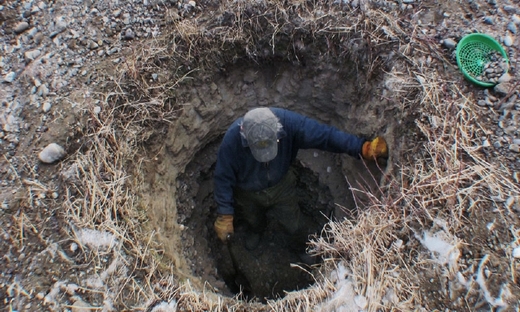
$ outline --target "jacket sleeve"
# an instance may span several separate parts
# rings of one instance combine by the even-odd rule
[[[236,184],[236,166],[234,146],[230,137],[229,136],[225,136],[218,152],[216,165],[214,173],[214,198],[217,204],[217,214],[234,214],[233,199],[233,190]]]
[[[308,117],[292,112],[286,111],[285,115],[287,120],[286,125],[290,125],[291,131],[293,133],[295,141],[298,147],[302,149],[306,149],[313,148],[338,153],[345,153],[356,158],[360,158],[363,143],[367,140],[352,134],[341,131],[334,127],[320,123],[317,121]]]

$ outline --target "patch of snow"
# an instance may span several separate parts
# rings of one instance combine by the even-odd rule
[[[331,273],[330,280],[334,283],[336,291],[334,293],[328,300],[319,306],[318,306],[316,311],[325,312],[331,311],[353,312],[357,312],[364,309],[368,306],[368,302],[365,297],[356,293],[355,288],[355,283],[349,275],[349,270],[345,267],[343,263],[339,263],[338,268]]]
[[[442,265],[448,264],[450,269],[456,270],[458,266],[457,262],[460,256],[460,251],[455,244],[451,244],[447,241],[455,241],[454,237],[450,237],[445,231],[441,231],[431,234],[427,231],[424,231],[422,237],[416,234],[416,238],[431,252],[434,254],[434,260],[438,263]]]
[[[354,301],[358,307],[359,306],[361,309],[365,309],[367,307],[368,303],[367,299],[363,296],[361,295],[357,295],[354,297]]]
[[[89,288],[98,290],[103,288],[104,286],[104,284],[100,277],[96,276],[92,276],[84,280],[85,286]]]
[[[177,304],[176,300],[173,300],[169,302],[162,302],[154,306],[151,312],[173,312],[177,311]]]
[[[520,258],[520,247],[516,247],[513,251],[512,254],[514,258]]]
[[[385,291],[385,293],[382,299],[382,303],[386,306],[390,304],[394,304],[398,302],[398,297],[396,296],[395,291],[393,288],[387,288]]]
[[[494,221],[487,224],[487,228],[489,231],[493,231],[491,230],[493,229],[495,224],[495,220],[492,220]]]
[[[45,305],[53,305],[53,306],[57,305],[56,296],[60,293],[60,289],[65,283],[61,281],[59,281],[54,284],[49,292],[44,298],[43,300]]]
[[[110,249],[119,243],[118,242],[114,235],[108,232],[102,232],[97,230],[89,229],[81,229],[77,231],[77,236],[80,243],[94,249],[104,249],[102,248]]]
[[[65,285],[65,287],[64,287],[67,294],[71,295],[71,296],[76,294],[76,293],[79,288],[79,286],[73,283],[68,283],[70,284]]]
[[[396,249],[400,249],[403,245],[403,241],[400,239],[396,239],[393,243],[393,245]]]
[[[485,255],[482,259],[479,265],[477,272],[476,282],[480,287],[482,291],[487,302],[494,307],[506,307],[508,306],[502,297],[507,297],[510,292],[507,285],[502,285],[500,292],[499,298],[493,298],[491,294],[486,285],[485,278],[483,273],[484,267],[488,260],[489,255]]]
[[[465,278],[461,272],[457,272],[457,280],[459,283],[467,288],[470,286],[470,282],[468,282],[466,278]]]
[[[103,301],[103,312],[113,311],[117,311],[115,307],[114,308],[113,300],[108,298]]]

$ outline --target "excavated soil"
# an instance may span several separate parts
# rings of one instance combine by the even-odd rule
[[[359,75],[350,64],[324,64],[314,68],[284,63],[253,67],[234,66],[210,79],[207,83],[195,83],[186,95],[187,117],[169,129],[164,146],[162,141],[149,148],[155,156],[156,164],[146,167],[148,182],[144,191],[149,196],[146,205],[150,219],[154,221],[167,255],[192,274],[226,294],[242,293],[248,298],[275,298],[283,296],[285,291],[304,288],[313,283],[312,268],[287,247],[290,240],[271,218],[258,248],[252,251],[245,249],[244,240],[248,233],[239,222],[235,224],[237,231],[233,242],[225,246],[216,239],[212,225],[216,217],[212,177],[217,151],[222,135],[230,124],[249,109],[258,106],[274,106],[286,108],[367,138],[382,134],[391,142],[393,138],[393,120],[383,116],[383,112],[391,109],[388,103],[369,95],[381,85],[376,79],[360,88]],[[327,220],[351,217],[355,206],[348,184],[375,187],[384,168],[347,156],[313,150],[301,150],[294,166],[298,175],[299,204],[306,217],[310,236],[319,235]],[[174,243],[173,237],[180,237],[178,244]]]

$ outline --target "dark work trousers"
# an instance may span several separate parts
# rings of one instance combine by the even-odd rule
[[[296,176],[291,168],[278,184],[264,190],[258,191],[251,191],[235,190],[234,195],[238,216],[247,222],[253,232],[260,233],[264,230],[267,224],[267,214],[274,217],[281,225],[294,243],[298,242],[304,245],[306,238],[302,232],[302,221],[303,216],[299,207],[296,192]]]

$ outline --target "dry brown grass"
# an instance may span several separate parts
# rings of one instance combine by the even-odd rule
[[[127,308],[153,306],[162,301],[175,302],[180,310],[231,311],[309,311],[331,298],[336,290],[330,274],[341,262],[348,270],[358,293],[368,298],[367,311],[392,310],[410,311],[421,304],[420,281],[413,277],[428,264],[417,263],[399,243],[400,235],[409,235],[412,228],[419,230],[417,224],[427,227],[436,218],[448,219],[448,231],[455,232],[466,224],[465,214],[480,203],[489,201],[488,195],[518,196],[520,192],[507,168],[487,162],[479,151],[477,139],[484,130],[478,123],[472,97],[460,90],[443,74],[417,61],[431,52],[432,47],[402,29],[393,17],[376,10],[339,12],[331,2],[317,2],[297,1],[286,3],[275,1],[252,3],[229,1],[223,3],[213,16],[227,16],[222,12],[231,12],[230,22],[221,24],[214,18],[174,19],[172,32],[125,52],[126,59],[114,69],[116,74],[100,95],[105,109],[98,115],[92,113],[83,151],[75,155],[76,180],[69,183],[65,206],[67,217],[74,227],[99,229],[114,234],[122,244],[113,256],[122,258],[127,275],[116,275],[118,286],[111,300]],[[420,133],[405,133],[405,141],[396,143],[392,152],[393,170],[388,172],[377,197],[365,190],[355,190],[368,199],[356,220],[328,224],[325,237],[313,242],[314,250],[326,258],[325,265],[316,275],[316,284],[308,289],[287,294],[285,298],[262,305],[249,304],[234,298],[221,297],[208,289],[195,289],[188,280],[180,279],[165,269],[158,256],[160,247],[154,243],[154,233],[145,231],[141,225],[146,222],[145,214],[138,207],[139,197],[133,191],[140,182],[139,165],[140,144],[158,130],[150,125],[158,122],[167,124],[177,118],[176,88],[182,83],[241,59],[256,62],[271,58],[300,61],[316,52],[320,59],[344,58],[358,63],[359,68],[377,74],[385,64],[381,51],[392,48],[404,62],[397,61],[398,69],[388,74],[401,80],[394,91],[399,97],[402,109],[417,112],[416,126]],[[391,288],[397,299],[383,306],[382,300]],[[20,215],[20,241],[28,226]],[[150,81],[152,72],[159,72],[158,81]],[[446,62],[442,57],[436,62]],[[501,213],[506,218],[507,210]]]

